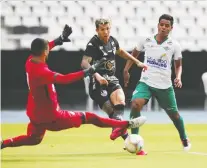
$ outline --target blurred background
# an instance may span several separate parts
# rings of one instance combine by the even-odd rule
[[[29,49],[31,42],[34,38],[40,37],[51,40],[59,36],[65,24],[69,24],[73,29],[73,33],[71,37],[72,42],[59,47],[55,47],[50,53],[48,64],[52,70],[65,74],[71,72],[80,70],[80,64],[86,44],[95,33],[95,25],[94,23],[97,18],[104,17],[110,18],[112,22],[112,26],[111,35],[117,38],[121,47],[131,52],[134,47],[141,36],[145,36],[152,35],[157,33],[157,27],[159,16],[165,13],[170,14],[174,17],[174,27],[171,36],[178,40],[181,45],[183,53],[183,73],[182,77],[183,85],[182,89],[175,89],[179,109],[186,111],[198,111],[207,112],[207,102],[206,98],[207,92],[204,91],[204,85],[207,91],[207,82],[205,85],[202,79],[206,78],[204,74],[207,70],[207,1],[40,1],[36,0],[30,1],[19,1],[10,0],[6,1],[1,1],[1,96],[1,107],[2,111],[11,110],[24,110],[27,102],[27,85],[24,65],[30,53]],[[97,106],[88,97],[84,81],[82,80],[74,84],[66,85],[56,85],[60,105],[64,108],[76,110],[99,110]],[[140,77],[141,70],[134,66],[131,70],[131,79],[129,87],[124,89],[127,99],[127,106],[129,109],[131,95]],[[120,82],[123,86],[123,80],[122,71],[126,61],[117,57],[117,71],[116,75],[120,80]],[[145,108],[149,111],[161,111],[155,100]],[[143,53],[140,58],[143,60]],[[171,77],[174,78],[174,72]]]

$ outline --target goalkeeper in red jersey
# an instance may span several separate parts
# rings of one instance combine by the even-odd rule
[[[27,115],[30,121],[27,127],[27,134],[18,136],[13,138],[2,140],[1,145],[1,149],[8,147],[30,146],[39,144],[42,140],[45,134],[46,130],[53,131],[58,131],[70,128],[76,127],[80,127],[81,124],[91,124],[95,125],[99,127],[109,127],[132,128],[139,127],[145,123],[146,119],[147,118],[143,117],[135,118],[129,121],[120,121],[112,119],[100,117],[92,112],[77,112],[61,110],[58,103],[57,96],[53,83],[64,84],[68,84],[84,78],[86,76],[92,75],[98,70],[103,69],[108,67],[105,66],[106,60],[102,60],[91,67],[82,71],[77,72],[64,75],[50,70],[47,65],[46,62],[49,52],[54,46],[63,44],[63,42],[70,42],[69,36],[72,32],[72,28],[67,25],[66,24],[62,33],[58,38],[51,42],[38,38],[32,41],[31,48],[31,54],[26,62],[26,69],[27,79],[29,90],[28,102],[27,107]]]

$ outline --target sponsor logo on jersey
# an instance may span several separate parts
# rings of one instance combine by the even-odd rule
[[[155,59],[151,57],[147,57],[147,64],[149,64],[151,66],[162,69],[166,69],[167,67],[167,60],[163,60],[162,58],[158,59]]]
[[[161,58],[167,56],[167,54],[165,53],[161,55]]]
[[[173,44],[172,41],[168,41],[167,43],[168,45],[172,45]]]

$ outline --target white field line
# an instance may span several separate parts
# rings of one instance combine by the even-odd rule
[[[189,154],[194,155],[207,156],[207,153],[201,152],[186,152],[182,151],[184,152],[165,152],[163,153],[172,154]]]

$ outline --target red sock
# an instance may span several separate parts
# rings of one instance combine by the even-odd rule
[[[86,112],[85,115],[86,113],[86,124],[91,124],[95,125],[99,127],[114,127],[127,128],[128,126],[128,121],[124,121],[124,120],[122,121],[108,118],[104,118],[99,116],[95,114],[90,112]]]
[[[4,140],[3,139],[3,143],[1,147],[1,148],[12,147],[17,147],[25,145],[25,146],[36,145],[40,143],[42,141],[39,139],[35,139],[34,137],[26,135],[22,135],[20,136],[19,136],[12,138]]]

